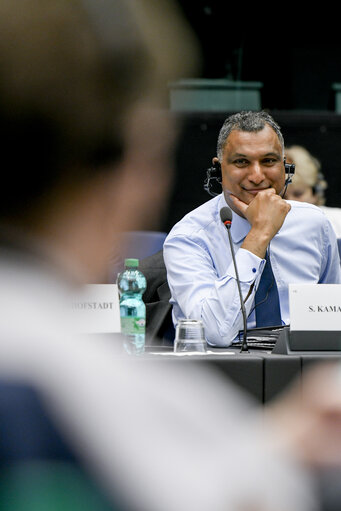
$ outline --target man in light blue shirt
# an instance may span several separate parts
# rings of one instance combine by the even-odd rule
[[[217,157],[213,158],[213,163],[221,174],[223,193],[188,214],[173,227],[166,240],[164,247],[164,255],[172,298],[174,323],[185,317],[203,320],[207,341],[214,346],[229,346],[243,327],[240,300],[227,232],[220,218],[220,208],[228,206],[232,211],[231,233],[248,321],[248,328],[256,327],[255,310],[255,295],[266,263],[265,256],[268,251],[279,297],[281,324],[290,324],[288,296],[288,283],[341,283],[341,276],[338,250],[335,235],[329,222],[319,208],[310,204],[282,199],[286,191],[284,142],[280,129],[271,116],[265,112],[242,112],[229,117],[224,123],[218,138]]]

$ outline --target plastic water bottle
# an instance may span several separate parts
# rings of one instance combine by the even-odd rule
[[[124,336],[124,347],[129,354],[139,355],[143,353],[145,348],[145,338],[146,308],[142,296],[146,288],[146,280],[142,272],[138,270],[139,263],[139,259],[125,259],[125,270],[118,275],[117,283],[120,296],[120,307],[121,331]]]

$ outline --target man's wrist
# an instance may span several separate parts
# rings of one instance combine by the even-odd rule
[[[266,258],[265,257],[266,251],[269,244],[272,239],[262,231],[257,231],[251,229],[244,241],[241,247],[251,252],[262,259]]]

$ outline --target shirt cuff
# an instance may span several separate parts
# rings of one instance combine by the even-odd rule
[[[265,259],[260,258],[251,252],[240,247],[236,254],[236,261],[237,269],[239,276],[241,282],[249,283],[255,281],[256,278],[261,275],[265,264]],[[233,278],[236,278],[233,262],[233,260],[228,268],[226,273]]]

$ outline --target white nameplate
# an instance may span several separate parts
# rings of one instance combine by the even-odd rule
[[[289,284],[290,330],[309,331],[341,331],[341,284]]]
[[[76,323],[76,329],[81,333],[117,333],[121,331],[119,301],[118,289],[116,284],[93,284],[85,286],[81,293],[75,297],[72,303],[72,315]]]

